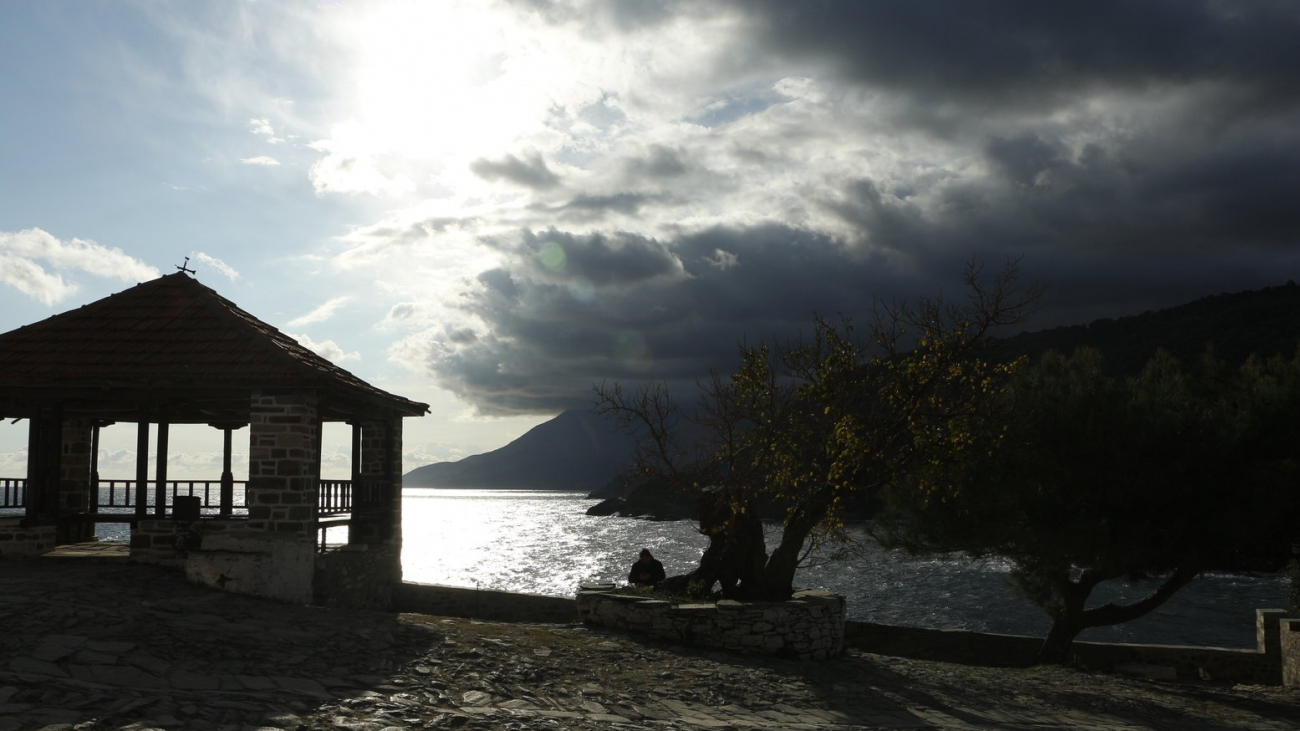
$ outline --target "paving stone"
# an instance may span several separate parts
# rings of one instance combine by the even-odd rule
[[[53,662],[27,657],[18,657],[11,660],[9,664],[10,670],[17,673],[26,673],[44,676],[57,677],[68,677],[68,673]]]
[[[133,653],[123,657],[124,662],[151,674],[158,675],[163,675],[169,671],[172,664],[162,659],[151,655],[139,653]]]
[[[72,654],[86,642],[86,636],[48,635],[40,643],[31,655],[34,659],[50,662],[58,661]]]
[[[270,690],[279,687],[271,678],[259,676],[253,676],[239,675],[235,677],[246,689],[255,691],[264,690]]]
[[[131,666],[88,666],[93,670],[96,682],[117,686],[157,689],[168,688],[168,683],[162,679]]]
[[[214,676],[183,670],[177,670],[169,675],[167,679],[173,688],[185,690],[217,690],[220,686],[220,680]]]
[[[333,698],[334,696],[330,693],[317,681],[307,678],[277,676],[273,678],[277,686],[282,689],[319,698]]]
[[[693,727],[724,729],[733,727],[727,722],[705,717],[682,717],[681,722],[686,725]]]
[[[76,651],[71,657],[71,661],[79,664],[90,665],[113,665],[117,663],[118,659],[117,655],[99,652],[87,649]]]
[[[492,698],[490,694],[480,691],[472,690],[464,693],[461,699],[466,706],[478,707],[485,706],[490,703]]]
[[[120,655],[129,652],[135,648],[137,644],[130,642],[94,640],[88,640],[85,644],[85,648],[92,651]]]
[[[7,635],[19,650],[0,671],[0,731],[25,731],[56,723],[117,728],[217,731],[299,728],[303,731],[461,728],[476,731],[732,728],[774,731],[923,730],[978,727],[979,731],[1129,731],[1173,727],[1183,731],[1274,731],[1300,729],[1300,691],[1143,681],[1063,669],[1005,670],[873,656],[857,651],[823,664],[690,651],[587,628],[552,625],[510,625],[454,619],[297,607],[189,586],[179,574],[126,564],[43,572],[5,563],[0,585]],[[76,621],[75,633],[49,634]],[[42,665],[11,666],[19,657]],[[41,646],[53,661],[31,656]]]

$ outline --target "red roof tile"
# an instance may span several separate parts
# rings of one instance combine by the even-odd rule
[[[428,406],[378,389],[299,344],[296,340],[261,321],[184,273],[176,272],[0,336],[0,387],[123,386],[137,388],[182,387],[312,388],[338,392],[411,415],[425,414]]]

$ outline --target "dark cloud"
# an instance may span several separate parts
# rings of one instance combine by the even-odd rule
[[[627,172],[630,178],[670,179],[685,175],[688,171],[683,152],[663,145],[652,145],[644,157],[629,159],[626,163]]]
[[[430,354],[430,367],[441,383],[489,413],[546,413],[589,404],[592,383],[662,379],[684,390],[711,370],[732,367],[738,342],[786,339],[808,329],[814,314],[864,316],[876,299],[959,292],[962,267],[973,256],[994,266],[1006,256],[1020,256],[1026,276],[1047,286],[1033,329],[1167,307],[1219,292],[1282,284],[1300,271],[1300,28],[1300,3],[1174,1],[1061,3],[977,0],[915,3],[762,0],[737,4],[754,34],[745,45],[718,54],[722,65],[773,70],[770,81],[808,76],[812,81],[779,87],[798,97],[735,91],[756,88],[753,75],[714,87],[711,102],[685,121],[708,124],[705,135],[649,146],[635,143],[567,203],[533,207],[541,222],[522,234],[488,241],[504,258],[460,303],[482,325],[477,333],[441,332]],[[487,172],[524,177],[546,165],[509,158]],[[624,15],[620,29],[663,22],[652,10]],[[607,229],[634,216],[658,237]],[[721,222],[701,231],[673,217],[681,213]],[[754,207],[729,216],[729,200]]]
[[[720,228],[668,242],[627,234],[612,237],[552,231],[524,234],[508,249],[507,265],[484,274],[461,306],[491,326],[491,333],[455,348],[448,333],[440,336],[429,363],[440,383],[488,413],[541,413],[590,405],[591,385],[605,381],[626,383],[662,378],[685,390],[712,368],[727,368],[734,361],[739,342],[793,337],[808,327],[814,313],[861,313],[870,307],[874,296],[893,296],[907,291],[911,277],[890,267],[883,259],[840,246],[824,236],[779,225],[744,230]],[[563,268],[546,253],[563,250]]]
[[[636,216],[643,206],[662,197],[643,193],[622,192],[602,195],[580,195],[562,204],[554,206],[539,204],[532,206],[533,210],[549,212],[568,222],[587,222],[598,221],[610,214],[618,214],[626,216]]]
[[[1294,97],[1300,87],[1300,43],[1300,5],[1286,2],[1223,3],[1212,0],[1091,0],[1087,2],[1038,2],[1034,0],[954,0],[918,3],[860,2],[853,0],[816,0],[794,3],[777,0],[739,3],[762,28],[757,45],[765,53],[820,60],[848,80],[918,98],[950,101],[991,110],[1001,107],[1049,109],[1072,102],[1080,93],[1106,88],[1134,90],[1210,82],[1250,89],[1252,97]]]
[[[524,187],[536,190],[544,190],[557,186],[560,181],[558,176],[548,168],[540,154],[532,154],[523,159],[509,154],[500,160],[494,161],[479,158],[470,164],[471,171],[482,179],[492,182],[503,180]]]

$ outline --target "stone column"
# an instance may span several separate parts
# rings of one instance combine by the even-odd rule
[[[137,424],[137,441],[135,495],[135,515],[142,520],[147,514],[148,451],[149,445],[149,422],[143,416]]]
[[[289,391],[261,391],[252,397],[250,421],[249,476],[246,498],[249,512],[249,530],[297,536],[309,542],[313,539],[313,517],[316,507],[318,482],[316,475],[320,438],[318,399],[313,393]]]
[[[234,592],[305,604],[312,602],[315,567],[314,532],[317,496],[316,461],[320,446],[318,396],[312,391],[264,390],[250,394],[249,475],[246,496],[248,520],[199,521],[204,531],[198,547],[188,552],[184,566],[187,577],[193,582]]]
[[[349,545],[343,550],[324,553],[318,557],[313,601],[318,604],[383,609],[391,608],[395,591],[401,580],[401,418],[395,416],[386,419],[361,422],[360,459],[354,461],[353,511],[349,529]]]
[[[401,548],[401,481],[402,455],[401,448],[402,424],[400,416],[383,421],[363,423],[361,439],[361,457],[358,471],[360,483],[354,487],[354,518],[351,530],[357,535],[349,537],[352,544],[390,544]]]
[[[60,465],[62,457],[62,410],[58,405],[51,407],[41,407],[29,420],[29,443],[26,495],[26,515],[29,520],[38,523],[53,523],[60,513],[59,494],[62,471]]]
[[[86,520],[77,520],[76,516],[89,513],[95,500],[92,494],[92,454],[93,431],[91,421],[84,419],[67,419],[62,424],[60,469],[58,495],[59,526],[56,539],[59,544],[83,542],[94,537],[94,523]]]
[[[169,422],[160,419],[157,426],[156,447],[155,482],[155,499],[154,516],[162,519],[167,513],[166,509],[168,497],[168,471],[169,433]]]
[[[228,517],[233,514],[233,483],[232,460],[232,427],[223,427],[223,468],[221,480],[219,503],[220,507],[219,514],[224,517]]]

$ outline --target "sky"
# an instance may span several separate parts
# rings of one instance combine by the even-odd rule
[[[201,282],[360,377],[384,389],[431,405],[431,415],[405,421],[406,468],[495,449],[564,409],[591,407],[593,383],[687,383],[734,364],[738,344],[789,338],[807,330],[815,314],[861,316],[879,299],[961,293],[962,263],[1019,257],[1025,278],[1045,288],[1030,330],[1171,306],[1211,294],[1283,284],[1300,268],[1300,4],[1285,1],[1180,0],[1057,2],[962,0],[911,2],[732,0],[270,1],[46,0],[0,7],[0,332],[42,319],[190,264]],[[172,436],[171,475],[205,477],[220,460],[219,433],[201,430]],[[113,426],[105,438],[105,477],[134,474],[134,431]],[[25,428],[0,424],[0,474],[25,461]],[[347,438],[335,431],[325,473],[336,467]]]

